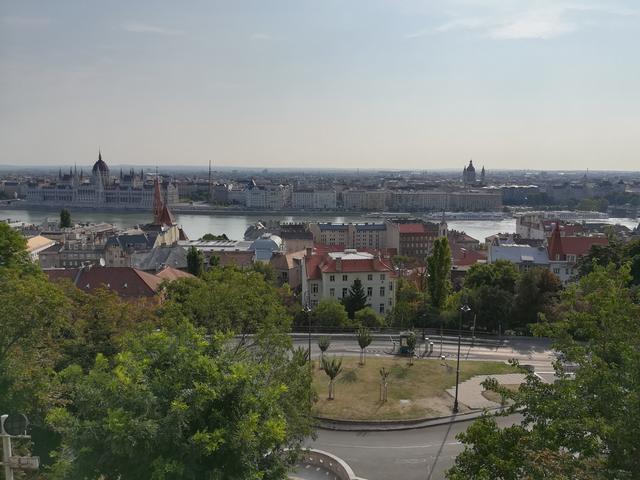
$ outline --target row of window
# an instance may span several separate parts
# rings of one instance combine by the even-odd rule
[[[372,298],[373,292],[373,287],[367,287],[367,296]],[[379,296],[384,297],[385,295],[385,288],[383,285],[379,290]],[[335,297],[335,288],[329,288],[329,297]],[[348,288],[342,288],[342,299],[348,295]],[[318,293],[318,285],[313,283],[312,288],[312,293]]]
[[[330,274],[329,279],[330,282],[334,282],[336,277],[335,275],[331,275]],[[348,282],[348,275],[342,275],[342,281],[346,282],[347,280]],[[367,279],[369,281],[373,281],[373,274],[368,274]],[[387,278],[385,274],[380,274],[380,280],[383,281]]]

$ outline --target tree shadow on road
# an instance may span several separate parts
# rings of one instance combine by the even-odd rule
[[[428,472],[427,480],[432,480],[432,477],[443,450],[446,444],[449,437],[453,422],[449,422],[447,430],[444,436],[441,444],[435,456],[434,460],[431,465],[427,464],[428,468],[427,474]]]

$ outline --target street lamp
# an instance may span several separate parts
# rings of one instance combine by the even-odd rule
[[[307,292],[305,296],[306,301],[305,302],[303,309],[307,317],[308,323],[308,360],[310,371],[311,369],[311,315],[310,313],[311,311],[309,299],[309,293]]]
[[[458,344],[457,355],[456,378],[455,396],[453,408],[453,413],[458,413],[459,409],[458,400],[459,374],[460,370],[460,358],[461,342],[461,338],[462,322],[463,314],[468,312],[472,309],[466,304],[465,304],[460,307],[460,318],[459,327]]]

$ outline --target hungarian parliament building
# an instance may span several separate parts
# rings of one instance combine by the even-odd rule
[[[112,176],[106,163],[102,159],[100,152],[98,158],[93,166],[91,176],[85,176],[83,172],[78,173],[77,169],[70,170],[68,174],[60,172],[56,181],[46,181],[42,183],[30,184],[26,191],[26,200],[29,204],[86,207],[93,207],[127,209],[148,209],[153,206],[154,190],[154,179],[145,180],[144,172],[137,174],[131,169],[127,175],[120,172],[120,176]],[[165,204],[172,205],[178,202],[178,187],[172,182],[158,177]]]

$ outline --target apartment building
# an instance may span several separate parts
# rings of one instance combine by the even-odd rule
[[[349,290],[356,279],[360,280],[367,295],[367,305],[381,314],[387,313],[394,307],[396,290],[396,274],[389,258],[381,257],[380,254],[350,249],[331,252],[314,252],[309,248],[302,263],[302,295],[303,303],[308,303],[309,307],[315,308],[322,299],[333,299],[340,300],[348,295]]]

